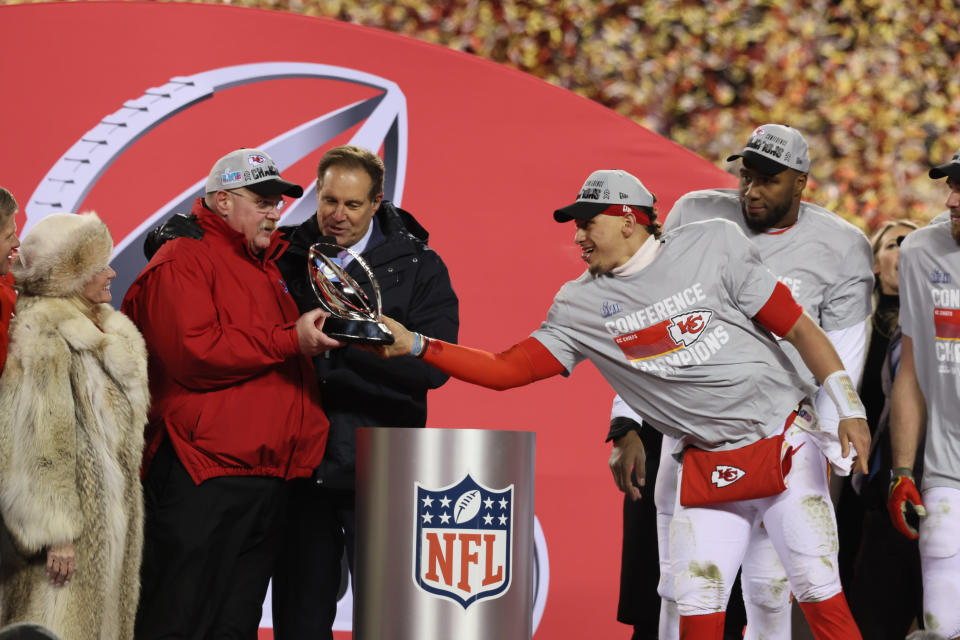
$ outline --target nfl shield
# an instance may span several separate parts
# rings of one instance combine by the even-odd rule
[[[415,482],[416,509],[414,569],[414,581],[424,591],[434,596],[452,599],[465,609],[480,599],[500,597],[509,587],[512,552],[513,485],[497,490],[480,485],[468,474],[458,483],[438,489],[426,488]]]

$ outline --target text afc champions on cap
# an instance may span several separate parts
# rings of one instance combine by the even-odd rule
[[[801,173],[808,173],[810,168],[809,152],[807,143],[799,131],[789,126],[776,124],[764,124],[754,130],[742,152],[727,157],[728,162],[741,158],[747,164],[765,174],[774,175],[786,169],[793,169]]]
[[[281,179],[277,163],[265,152],[258,149],[238,149],[224,156],[216,162],[208,177],[205,187],[205,193],[242,188],[246,188],[262,196],[271,196],[282,195],[299,199],[303,194],[302,186]]]
[[[556,222],[566,222],[573,219],[588,219],[606,212],[611,206],[636,208],[641,207],[653,208],[656,199],[640,180],[623,170],[599,170],[591,173],[581,188],[574,203],[555,211],[553,215]]]

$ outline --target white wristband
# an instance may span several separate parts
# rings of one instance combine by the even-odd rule
[[[840,419],[855,418],[866,419],[866,411],[857,393],[854,385],[848,373],[842,369],[830,374],[821,384],[836,406]]]

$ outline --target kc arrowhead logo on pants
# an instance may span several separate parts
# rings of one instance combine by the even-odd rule
[[[746,475],[745,471],[737,467],[724,465],[717,465],[711,475],[711,482],[719,488],[728,486],[739,480]]]

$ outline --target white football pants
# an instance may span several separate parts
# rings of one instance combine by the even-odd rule
[[[947,638],[960,638],[960,609],[957,605],[960,600],[960,490],[950,487],[935,487],[923,491],[923,499],[928,515],[921,520],[919,531],[919,547],[921,558],[925,628],[938,633]]]
[[[660,638],[678,638],[678,615],[700,615],[724,610],[737,570],[743,562],[742,582],[748,617],[747,638],[790,639],[790,615],[789,598],[791,589],[801,601],[820,601],[841,592],[836,560],[837,552],[836,526],[827,488],[826,463],[820,451],[800,427],[795,425],[788,431],[787,441],[795,447],[803,445],[795,455],[786,491],[774,497],[703,508],[681,508],[676,497],[681,465],[669,454],[676,442],[665,437],[655,495],[660,539],[661,578],[659,592],[664,601],[661,611]],[[791,569],[789,579],[780,557],[787,557]]]

